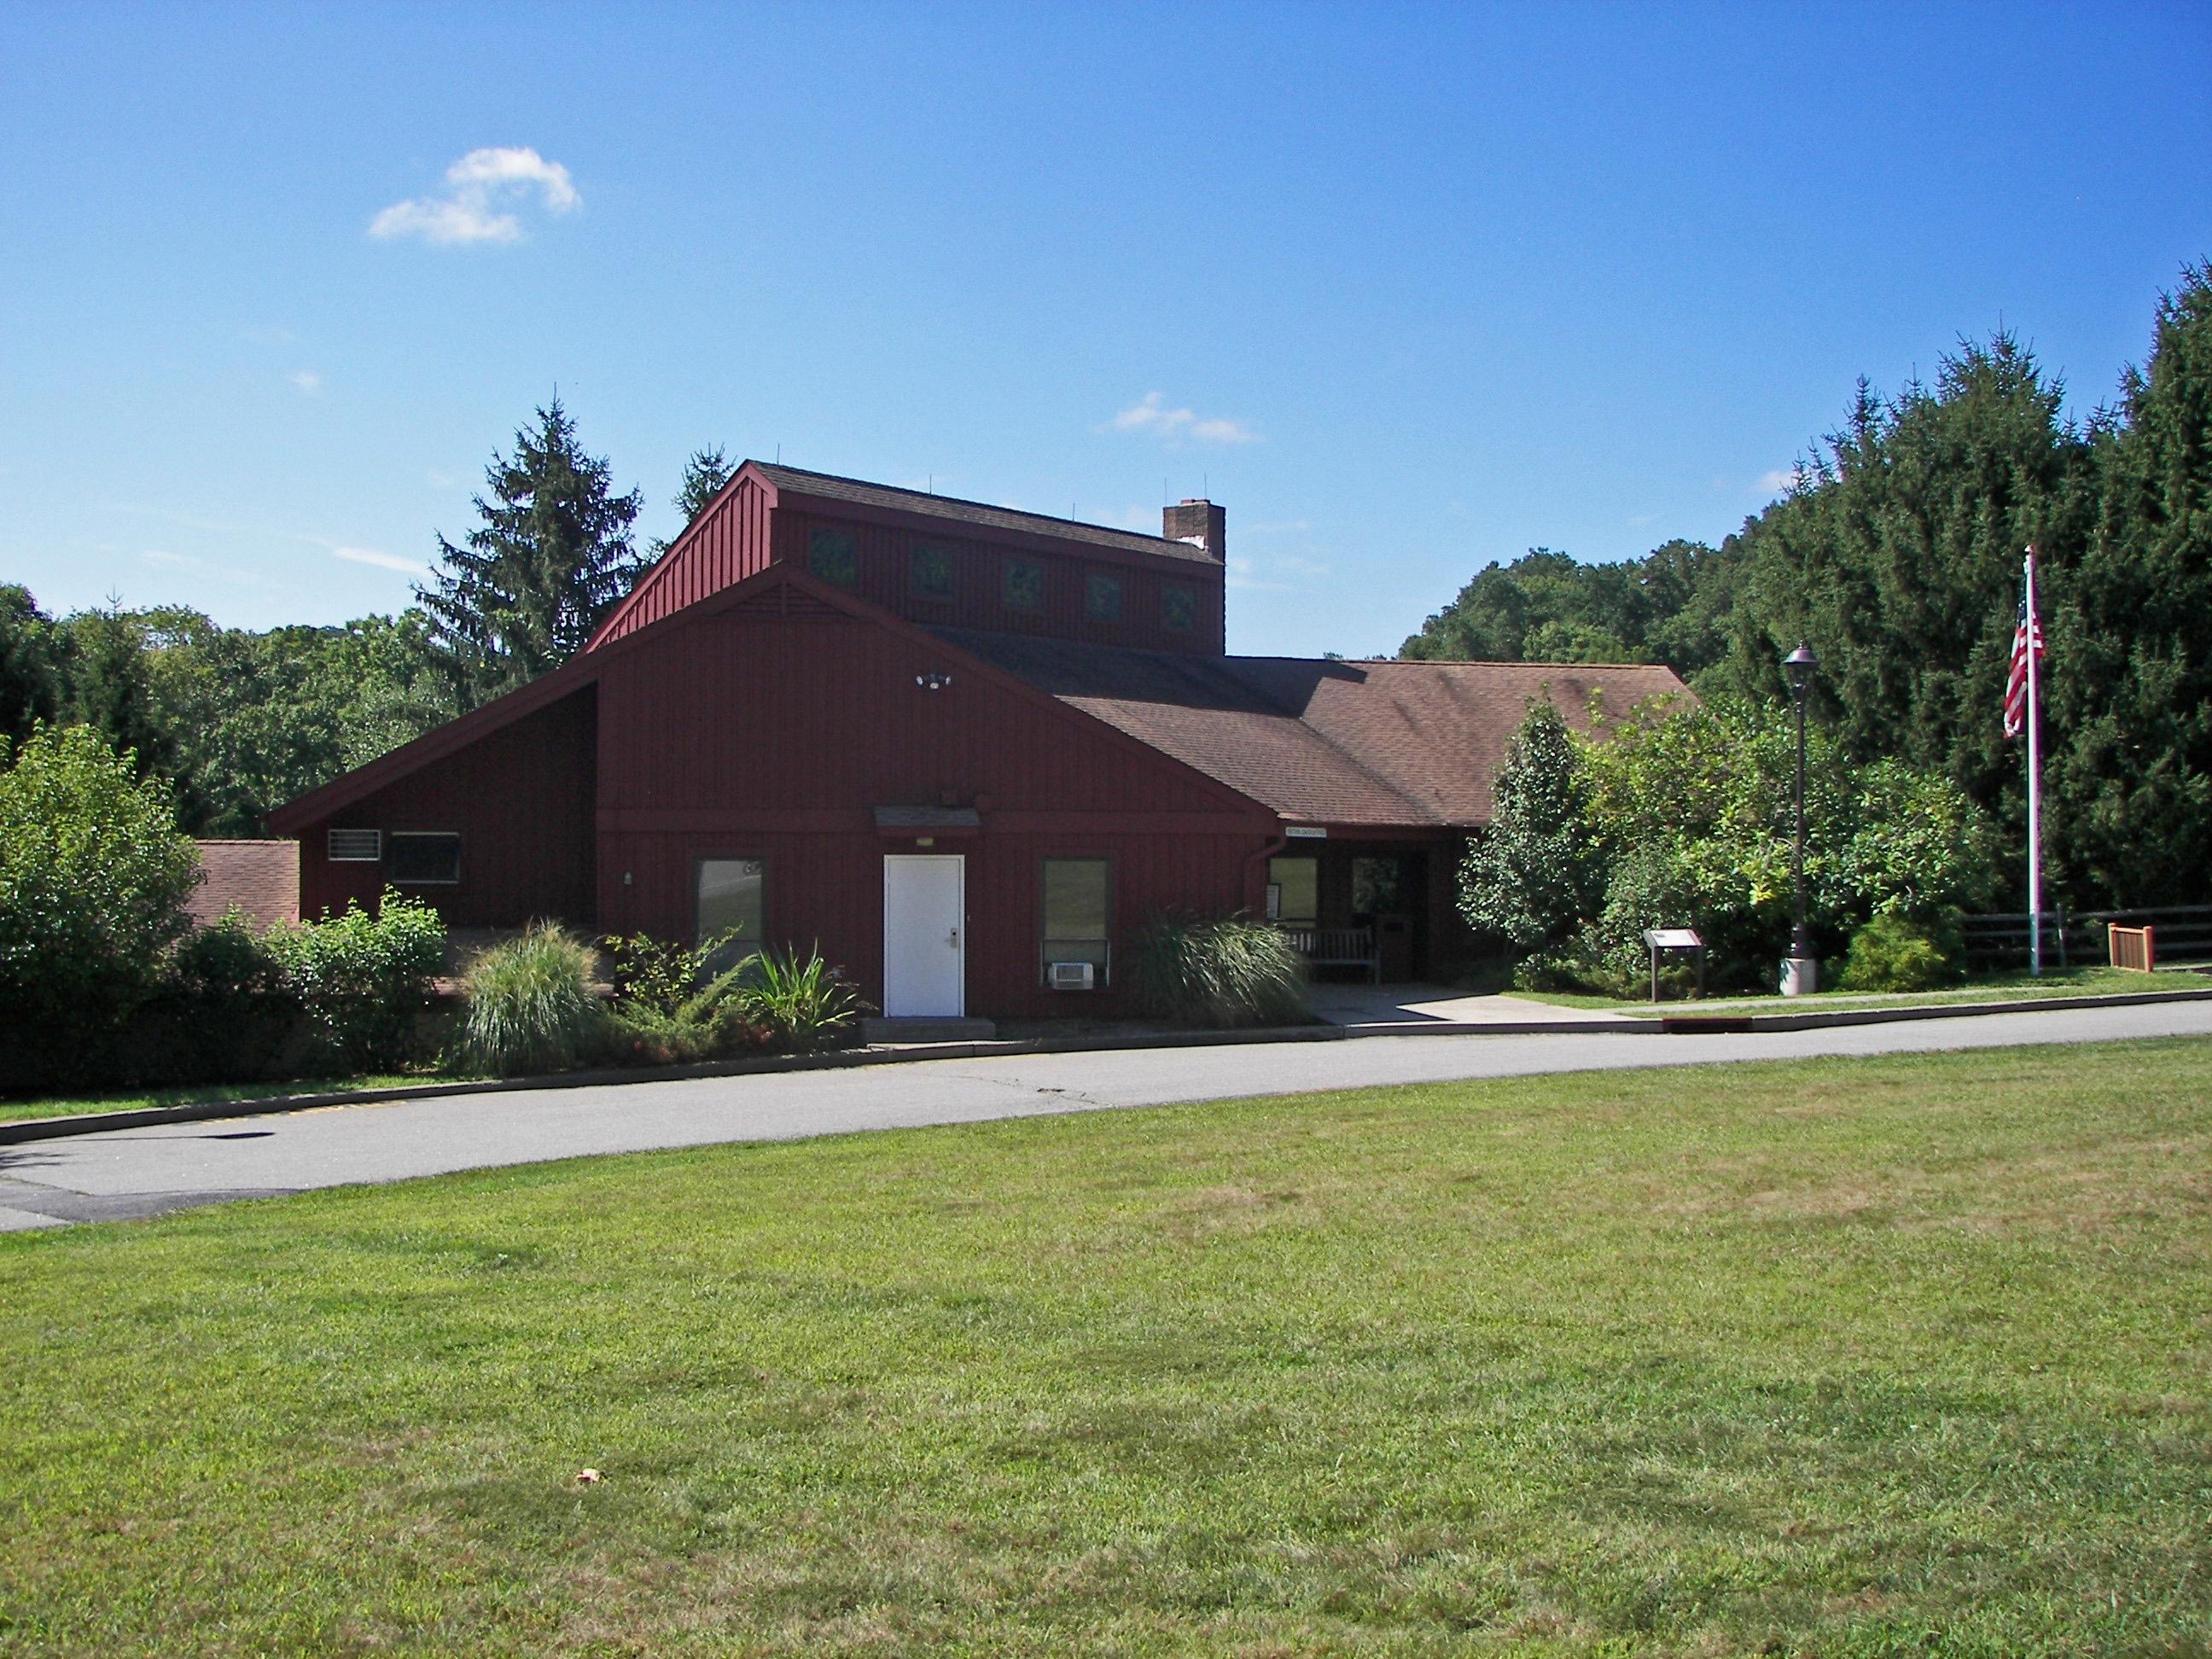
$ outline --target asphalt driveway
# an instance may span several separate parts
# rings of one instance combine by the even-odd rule
[[[2190,1001],[1738,1035],[1662,1035],[1647,1021],[1595,1033],[1389,1038],[970,1058],[844,1069],[389,1101],[216,1122],[147,1127],[0,1147],[0,1231],[152,1215],[188,1206],[574,1157],[734,1141],[770,1139],[1359,1086],[1607,1069],[2212,1034],[2212,1002]]]

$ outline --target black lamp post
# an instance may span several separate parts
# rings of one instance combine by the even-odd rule
[[[1804,787],[1806,743],[1805,709],[1807,693],[1818,660],[1808,645],[1801,642],[1781,663],[1795,704],[1797,742],[1795,792],[1794,922],[1784,989],[1785,994],[1797,994],[1813,988],[1816,970],[1807,927],[1803,871],[1805,834]]]

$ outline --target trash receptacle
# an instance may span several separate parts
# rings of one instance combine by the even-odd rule
[[[1412,918],[1405,915],[1380,915],[1376,920],[1376,944],[1378,980],[1386,983],[1405,983],[1413,979],[1413,937]]]

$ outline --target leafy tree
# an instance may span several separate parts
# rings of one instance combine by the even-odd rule
[[[1587,787],[1575,738],[1552,702],[1534,698],[1509,744],[1507,757],[1495,785],[1493,820],[1466,854],[1460,874],[1460,908],[1474,930],[1502,939],[1518,953],[1528,953],[1560,941],[1590,910],[1603,883],[1603,863],[1589,819]]]
[[[558,666],[580,647],[634,582],[646,563],[633,549],[630,529],[642,502],[638,492],[613,495],[609,463],[582,450],[573,421],[556,398],[537,411],[537,426],[518,430],[514,457],[495,455],[485,475],[491,495],[474,498],[482,522],[459,546],[439,536],[441,569],[416,593],[428,614],[430,649],[463,703],[472,706],[528,682]]]
[[[39,611],[30,591],[18,585],[0,584],[0,741],[27,738],[37,721],[51,721],[58,713],[61,694],[60,648],[54,623]]]
[[[1750,985],[1767,980],[1788,937],[1794,910],[1796,733],[1791,711],[1775,704],[1721,698],[1698,708],[1646,710],[1609,732],[1581,741],[1589,832],[1605,857],[1604,898],[1562,964],[1569,975],[1616,989],[1638,981],[1644,968],[1644,929],[1691,925],[1705,936],[1714,983]],[[1823,956],[1833,956],[1858,926],[1877,914],[1926,921],[1952,907],[1987,902],[1995,866],[1989,817],[1942,774],[1887,760],[1856,766],[1833,732],[1817,725],[1807,732],[1805,870],[1808,918]]]
[[[67,1071],[77,1053],[102,1041],[152,991],[168,950],[186,931],[185,901],[200,876],[197,850],[178,830],[165,784],[136,775],[132,764],[92,727],[40,728],[0,760],[0,1085]]]
[[[1679,539],[1663,544],[1640,561],[1587,565],[1554,550],[1534,549],[1508,567],[1492,563],[1474,577],[1448,607],[1428,618],[1400,650],[1405,659],[1583,662],[1666,661],[1686,676],[1717,661],[1724,642],[1703,613],[1686,617],[1701,574],[1715,561],[1714,550]]]

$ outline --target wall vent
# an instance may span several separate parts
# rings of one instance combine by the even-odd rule
[[[1051,963],[1048,967],[1048,984],[1054,991],[1089,991],[1094,988],[1094,965],[1087,961]]]
[[[382,836],[380,829],[332,829],[327,831],[327,859],[333,862],[379,862],[382,855]]]

